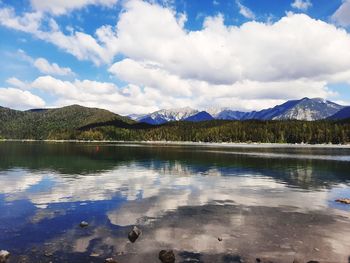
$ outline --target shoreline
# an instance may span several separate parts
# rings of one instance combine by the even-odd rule
[[[248,148],[327,148],[346,149],[350,149],[350,144],[308,144],[304,143],[300,144],[276,143],[259,143],[253,142],[249,143],[247,142],[243,143],[235,142],[202,142],[180,141],[129,141],[107,140],[94,140],[90,141],[82,140],[46,140],[24,139],[0,139],[0,142],[36,142],[59,143],[87,143],[85,144],[94,143],[100,143],[107,144],[105,143],[122,144],[134,144],[147,145],[151,145],[180,146],[198,146],[207,147]]]

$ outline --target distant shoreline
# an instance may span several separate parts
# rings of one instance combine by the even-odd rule
[[[250,148],[341,148],[350,149],[350,144],[304,144],[272,143],[259,143],[251,142],[253,143],[244,142],[246,143],[220,142],[201,142],[179,141],[130,141],[108,140],[93,140],[89,141],[83,140],[45,140],[23,139],[0,139],[0,142],[38,142],[61,143],[104,143],[127,144],[154,145],[184,146],[200,146],[215,147]]]

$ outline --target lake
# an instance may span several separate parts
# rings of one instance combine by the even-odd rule
[[[335,198],[350,197],[350,149],[293,147],[220,147],[216,146],[131,144],[14,142],[0,142],[0,248],[11,252],[10,262],[104,262],[105,258],[113,257],[120,263],[159,263],[158,254],[161,249],[172,249],[176,256],[176,262],[255,262],[256,258],[269,259],[275,262],[285,262],[317,260],[321,262],[348,262],[350,254],[350,205],[336,203]],[[142,229],[142,234],[135,243],[128,242],[128,234],[134,225]],[[79,227],[81,221],[89,222],[89,226],[84,228]]]

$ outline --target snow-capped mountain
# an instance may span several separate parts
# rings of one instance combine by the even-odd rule
[[[304,98],[300,100],[291,100],[271,108],[258,111],[245,112],[233,110],[228,108],[211,108],[206,111],[199,111],[188,107],[184,108],[165,110],[160,110],[150,114],[137,116],[137,115],[128,116],[138,121],[153,124],[160,124],[172,121],[204,121],[213,119],[232,120],[248,120],[252,119],[261,120],[285,120],[289,119],[304,120],[316,120],[329,118],[344,108],[345,107],[332,102],[318,98],[308,99],[310,98]]]
[[[307,120],[309,121],[314,120],[325,119],[335,114],[339,111],[345,107],[329,101],[318,98],[311,99],[307,98],[302,98],[304,99],[299,100],[296,104],[277,116],[273,118],[277,120],[288,119]]]
[[[137,119],[139,122],[143,122],[151,124],[161,124],[172,121],[178,121],[183,120],[198,113],[200,111],[191,108],[189,107],[184,107],[184,108],[161,110],[143,116]]]
[[[336,120],[346,119],[350,119],[350,106],[346,107],[345,107],[333,115],[329,117],[329,119]]]
[[[214,119],[209,113],[205,111],[200,111],[202,112],[199,112],[191,116],[184,119],[184,121],[188,121],[195,122],[205,121],[214,120]]]
[[[288,119],[305,120],[316,120],[328,118],[340,110],[344,107],[335,103],[322,99],[316,98],[312,99],[304,98],[300,100],[292,100],[272,108],[266,109],[260,111],[244,112],[228,110],[224,110],[217,115],[216,119],[237,120],[247,120],[251,119],[264,120],[284,120]]]
[[[145,114],[129,114],[131,115],[127,115],[127,117],[133,120],[136,120],[137,121],[145,116]]]

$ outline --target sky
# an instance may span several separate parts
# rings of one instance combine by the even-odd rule
[[[162,109],[188,107],[202,109],[227,107],[242,111],[258,110],[280,104],[287,100],[319,97],[350,106],[350,0],[148,0],[0,0],[0,106],[23,110],[34,108],[48,108],[79,104],[84,106],[103,108],[122,115],[147,113]]]

